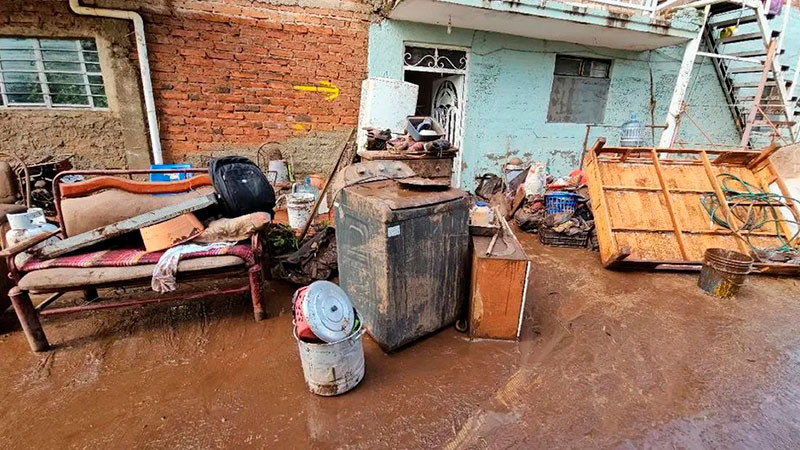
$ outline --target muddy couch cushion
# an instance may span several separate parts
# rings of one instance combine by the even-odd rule
[[[79,288],[84,286],[143,280],[151,279],[155,264],[148,264],[129,267],[58,268],[53,268],[36,270],[24,275],[18,284],[20,289],[28,291],[40,291],[71,288]],[[231,268],[245,265],[245,260],[237,256],[224,255],[183,260],[179,262],[178,273],[200,272],[209,270]]]

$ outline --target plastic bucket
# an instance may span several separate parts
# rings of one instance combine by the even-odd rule
[[[365,369],[365,363],[362,338],[365,330],[359,319],[358,328],[347,337],[341,340],[331,343],[316,343],[304,342],[298,337],[296,328],[293,327],[293,334],[298,344],[303,372],[307,386],[312,393],[323,396],[333,396],[345,393],[357,386],[364,377]]]
[[[721,298],[731,298],[738,292],[752,266],[753,259],[746,255],[730,250],[714,248],[706,250],[703,265],[698,283],[698,286],[710,295]]]
[[[287,209],[290,228],[299,229],[303,228],[308,220],[310,220],[316,199],[314,195],[309,193],[293,193],[287,195]]]

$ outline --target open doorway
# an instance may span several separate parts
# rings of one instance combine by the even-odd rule
[[[453,164],[452,185],[460,186],[460,172],[462,153],[462,129],[464,121],[464,89],[466,70],[466,51],[462,50],[425,47],[406,46],[404,61],[404,80],[419,86],[419,91],[415,114],[419,116],[431,116],[445,129],[445,136],[452,146],[459,150]]]

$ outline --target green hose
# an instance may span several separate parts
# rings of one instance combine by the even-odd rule
[[[797,220],[786,220],[777,209],[796,201],[794,198],[767,192],[758,187],[753,185],[730,173],[722,173],[717,176],[721,181],[721,188],[729,206],[731,213],[742,225],[736,229],[723,217],[717,214],[721,206],[716,195],[711,193],[701,196],[700,202],[713,222],[738,234],[742,231],[749,231],[758,230],[771,223],[775,225],[775,235],[782,245],[774,248],[757,248],[750,241],[750,233],[744,233],[744,240],[757,255],[759,251],[772,251],[800,253],[800,252],[791,245],[800,233],[800,228],[788,241],[780,230],[780,223],[791,223],[798,224]],[[734,189],[729,186],[729,182],[738,183],[738,189]],[[746,213],[743,218],[739,214],[742,208],[746,208]],[[764,205],[755,207],[752,203],[760,203]]]

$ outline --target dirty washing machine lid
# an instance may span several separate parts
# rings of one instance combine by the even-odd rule
[[[353,306],[346,294],[340,287],[330,281],[314,281],[309,285],[302,306],[303,315],[311,330],[318,338],[326,342],[334,342],[349,336],[353,329],[355,317]]]

